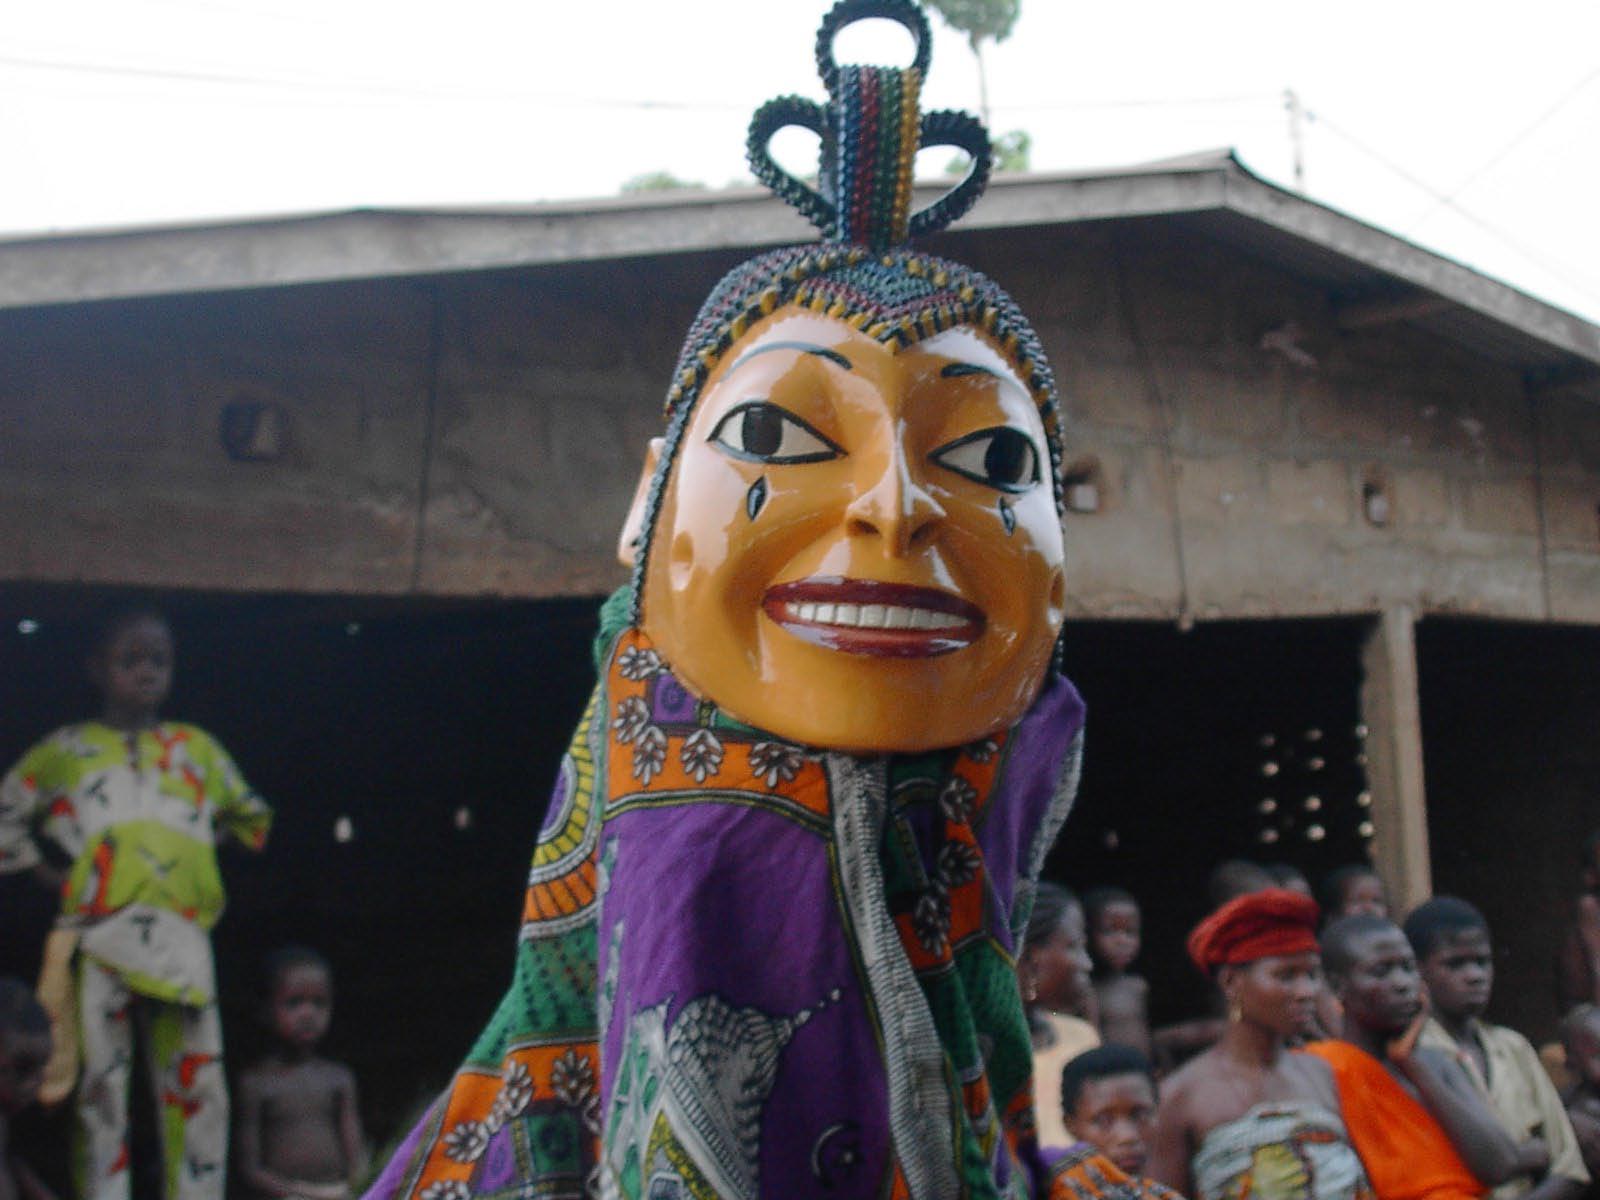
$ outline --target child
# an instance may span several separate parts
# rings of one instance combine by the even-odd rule
[[[1143,1176],[1150,1151],[1150,1139],[1157,1117],[1157,1096],[1152,1065],[1143,1053],[1127,1045],[1107,1044],[1079,1054],[1066,1065],[1061,1076],[1062,1107],[1071,1133],[1099,1150],[1130,1176]]]
[[[53,1200],[52,1193],[25,1164],[11,1155],[10,1121],[34,1104],[38,1095],[52,1044],[48,1016],[27,987],[13,978],[0,978],[0,1200]]]
[[[1518,1178],[1492,1193],[1499,1200],[1527,1194],[1541,1200],[1578,1200],[1590,1183],[1575,1134],[1559,1097],[1533,1047],[1520,1033],[1483,1020],[1493,986],[1493,959],[1489,928],[1482,914],[1471,904],[1455,897],[1437,896],[1414,909],[1402,927],[1415,954],[1433,1011],[1423,1030],[1420,1045],[1435,1047],[1458,1058],[1520,1153]]]
[[[1070,1143],[1055,1084],[1064,1065],[1083,1051],[1098,1044],[1099,1037],[1093,1022],[1074,1015],[1093,1005],[1093,992],[1089,977],[1092,967],[1086,946],[1087,939],[1084,912],[1078,897],[1068,889],[1048,881],[1040,882],[1016,967],[1033,1045],[1033,1083],[1038,1144],[1045,1147],[1064,1147]]]
[[[1084,896],[1091,956],[1095,963],[1094,980],[1100,1036],[1104,1041],[1133,1047],[1149,1055],[1151,1046],[1148,1018],[1148,983],[1141,975],[1128,973],[1140,950],[1141,912],[1134,895],[1120,888],[1107,887],[1092,890]]]
[[[315,1049],[329,1027],[332,998],[331,971],[325,959],[313,950],[291,946],[271,956],[266,966],[266,1020],[276,1047],[267,1057],[239,1077],[235,1161],[245,1190],[252,1196],[280,1200],[346,1200],[366,1168],[366,1150],[357,1103],[354,1077],[347,1067],[316,1056]]]
[[[1578,1081],[1564,1098],[1568,1115],[1573,1125],[1586,1166],[1593,1178],[1600,1178],[1600,1007],[1590,1004],[1581,1004],[1570,1011],[1563,1021],[1561,1030],[1568,1069]]]
[[[173,680],[173,638],[165,618],[147,609],[121,613],[106,625],[88,660],[89,675],[104,700],[101,718],[63,728],[33,747],[0,784],[0,871],[27,871],[60,891],[63,913],[48,943],[40,991],[66,1029],[76,1020],[80,1037],[58,1039],[57,1055],[83,1054],[76,1112],[82,1132],[79,1191],[85,1200],[127,1194],[130,1095],[136,1029],[159,1103],[167,1194],[197,1200],[224,1195],[227,1103],[209,932],[224,907],[215,847],[224,834],[258,850],[264,843],[271,815],[217,742],[195,726],[160,721],[157,715]],[[63,876],[43,859],[41,841],[69,863]]]
[[[1374,868],[1365,864],[1350,864],[1335,869],[1324,879],[1322,891],[1323,921],[1330,923],[1343,917],[1360,914],[1383,918],[1389,916],[1389,907],[1384,883]]]

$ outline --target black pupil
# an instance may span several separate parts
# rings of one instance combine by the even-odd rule
[[[984,468],[987,478],[998,482],[1016,484],[1030,481],[1032,472],[1032,447],[1026,436],[1014,430],[1004,429],[996,431],[990,439],[985,453]]]
[[[783,419],[775,408],[765,405],[756,405],[745,409],[742,414],[741,433],[741,445],[746,452],[758,456],[770,456],[776,453],[781,443]]]

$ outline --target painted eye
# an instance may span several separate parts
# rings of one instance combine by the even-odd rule
[[[1009,427],[996,427],[969,434],[934,451],[930,457],[937,463],[969,479],[1008,492],[1024,492],[1039,482],[1039,454],[1032,440],[1022,431]]]
[[[774,464],[791,464],[824,461],[837,457],[843,453],[839,447],[793,414],[775,404],[764,401],[749,401],[733,409],[723,417],[711,435],[711,440],[737,458]]]

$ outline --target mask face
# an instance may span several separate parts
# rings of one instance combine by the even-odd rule
[[[721,359],[689,421],[662,500],[643,586],[642,627],[686,685],[739,719],[801,744],[859,752],[913,751],[958,745],[1003,728],[1021,717],[1041,686],[1064,613],[1063,542],[1051,488],[1045,433],[1033,397],[984,333],[958,326],[898,351],[839,321],[791,305],[756,323]],[[643,519],[640,501],[624,533],[624,562]]]

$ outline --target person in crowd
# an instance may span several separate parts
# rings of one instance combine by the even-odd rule
[[[1276,887],[1278,882],[1264,865],[1243,859],[1227,859],[1216,865],[1207,877],[1206,891],[1213,910],[1242,895]]]
[[[1370,864],[1347,864],[1332,870],[1323,881],[1321,896],[1326,920],[1330,922],[1349,915],[1362,914],[1383,918],[1390,916],[1386,889],[1381,877]]]
[[[1062,1071],[1060,1085],[1062,1108],[1072,1135],[1093,1146],[1130,1176],[1139,1177],[1146,1173],[1157,1112],[1157,1090],[1152,1065],[1143,1052],[1131,1046],[1108,1043],[1076,1055]]]
[[[1092,1010],[1091,961],[1088,953],[1084,910],[1076,895],[1066,888],[1044,880],[1039,885],[1017,965],[1018,979],[1032,1037],[1035,1109],[1039,1145],[1046,1147],[1064,1147],[1072,1144],[1063,1116],[1058,1082],[1065,1064],[1100,1041],[1095,1025],[1081,1014]]]
[[[1253,1197],[1269,1200],[1324,1200],[1371,1197],[1366,1175],[1345,1137],[1332,1073],[1324,1062],[1289,1050],[1288,1041],[1299,1030],[1317,994],[1321,972],[1316,933],[1318,906],[1308,898],[1282,888],[1244,894],[1224,905],[1194,928],[1187,943],[1192,960],[1215,979],[1228,1007],[1228,1023],[1220,1041],[1163,1082],[1150,1171],[1155,1179],[1196,1200]]]
[[[1213,985],[1208,991],[1208,1014],[1164,1025],[1152,1032],[1152,1048],[1159,1074],[1166,1075],[1197,1054],[1216,1044],[1226,1028],[1221,997]],[[1240,896],[1276,887],[1276,881],[1265,866],[1243,859],[1229,859],[1217,864],[1207,876],[1206,895],[1213,910]]]
[[[1562,1101],[1532,1045],[1517,1031],[1482,1020],[1491,996],[1494,971],[1489,926],[1482,915],[1470,902],[1442,895],[1417,906],[1402,926],[1415,954],[1430,1002],[1431,1015],[1423,1029],[1421,1043],[1455,1055],[1493,1108],[1503,1128],[1523,1152],[1526,1172],[1495,1189],[1494,1200],[1513,1200],[1527,1195],[1542,1200],[1578,1200],[1591,1181]]]
[[[159,1102],[166,1196],[206,1200],[224,1195],[228,1108],[209,931],[224,907],[215,846],[225,836],[258,850],[266,839],[271,814],[217,740],[193,725],[162,721],[158,714],[172,684],[175,642],[163,616],[141,608],[119,614],[106,624],[89,657],[89,674],[103,701],[100,718],[62,728],[32,748],[0,783],[0,871],[28,871],[62,896],[62,915],[47,941],[39,991],[59,1028],[76,1029],[76,1036],[58,1038],[42,1100],[59,1102],[77,1082],[77,1114],[82,1140],[78,1189],[82,1200],[123,1200],[130,1179],[129,1106],[134,1061],[142,1056]],[[139,1057],[133,1049],[136,1034],[144,1043]]]
[[[1139,904],[1131,893],[1115,886],[1092,889],[1083,899],[1088,926],[1089,948],[1095,967],[1093,982],[1099,1031],[1102,1041],[1136,1047],[1142,1054],[1150,1054],[1151,1038],[1148,1020],[1148,982],[1130,969],[1140,953],[1142,919]]]
[[[0,1200],[54,1200],[52,1191],[15,1153],[11,1141],[11,1122],[37,1102],[51,1048],[50,1020],[30,989],[14,978],[0,978]]]
[[[1524,1167],[1522,1156],[1463,1067],[1452,1055],[1418,1044],[1427,1014],[1416,958],[1403,932],[1390,919],[1357,913],[1330,923],[1322,934],[1323,964],[1343,1010],[1341,1036],[1306,1047],[1332,1068],[1346,1129],[1380,1200],[1473,1200],[1515,1177]]]
[[[239,1077],[235,1129],[235,1165],[246,1192],[261,1200],[346,1200],[367,1165],[366,1145],[357,1103],[355,1078],[349,1068],[321,1057],[316,1051],[331,1022],[333,990],[331,968],[321,954],[303,947],[287,947],[270,956],[265,974],[267,989],[264,1014],[273,1043],[272,1051]]]
[[[1563,1100],[1591,1178],[1600,1178],[1600,1007],[1584,1003],[1572,1009],[1562,1021],[1561,1032],[1568,1070],[1575,1080]]]
[[[1305,874],[1298,868],[1288,863],[1278,862],[1265,864],[1265,868],[1274,880],[1277,887],[1297,892],[1309,898],[1315,898],[1313,890]]]
[[[1580,1004],[1600,1004],[1600,829],[1590,833],[1584,842],[1579,891],[1568,914],[1557,965],[1558,1002],[1563,1013]]]

